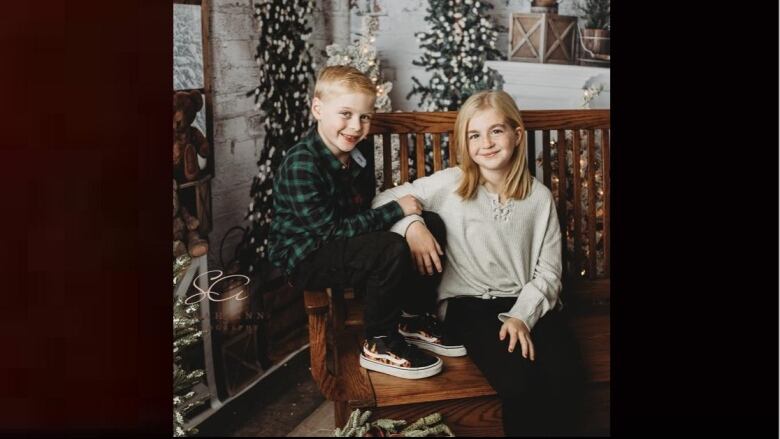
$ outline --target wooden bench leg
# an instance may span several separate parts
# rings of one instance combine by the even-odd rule
[[[335,421],[335,427],[340,428],[344,427],[348,419],[351,412],[348,408],[347,401],[334,401],[334,405],[335,415],[334,417]]]
[[[327,342],[327,315],[329,307],[329,300],[326,292],[321,290],[316,291],[304,291],[304,298],[306,309],[308,315],[309,335],[310,344],[311,372],[314,379],[325,398],[331,400],[338,400],[338,390],[336,379],[326,367]]]

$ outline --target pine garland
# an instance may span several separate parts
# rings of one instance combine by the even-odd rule
[[[412,437],[445,436],[452,437],[454,435],[448,426],[443,423],[443,416],[439,413],[434,413],[419,419],[408,426],[406,420],[380,419],[373,422],[368,421],[372,413],[369,409],[362,413],[359,409],[354,409],[343,428],[336,428],[333,437],[382,437],[393,436]]]

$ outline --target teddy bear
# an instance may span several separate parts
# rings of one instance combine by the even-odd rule
[[[208,242],[201,238],[197,230],[199,225],[199,220],[190,214],[186,207],[179,203],[177,182],[174,179],[173,184],[173,255],[174,259],[188,252],[192,258],[202,256],[208,252]]]
[[[198,112],[203,106],[203,99],[199,91],[192,91],[188,92],[176,92],[173,97],[173,130],[174,134],[173,153],[173,165],[174,177],[180,182],[189,182],[197,179],[200,173],[206,166],[210,151],[209,143],[203,134],[198,128],[191,126]]]

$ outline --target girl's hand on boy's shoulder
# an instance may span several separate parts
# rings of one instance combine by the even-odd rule
[[[420,221],[414,221],[407,229],[405,236],[410,248],[411,254],[418,271],[422,275],[434,275],[434,266],[436,271],[441,273],[443,269],[440,257],[443,253],[442,249],[425,224]]]
[[[521,353],[524,358],[528,358],[533,362],[535,359],[535,350],[530,335],[530,331],[527,326],[523,321],[516,318],[510,317],[503,324],[499,332],[499,339],[503,341],[508,334],[510,338],[508,352],[513,352],[517,342],[519,341],[521,345]]]
[[[401,207],[405,216],[414,214],[421,215],[422,213],[422,205],[414,196],[410,195],[406,195],[396,200]]]

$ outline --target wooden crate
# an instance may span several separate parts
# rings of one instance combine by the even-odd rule
[[[575,48],[577,17],[554,14],[522,13],[513,13],[510,19],[508,57],[509,61],[518,61],[542,63],[573,64],[575,60]]]

